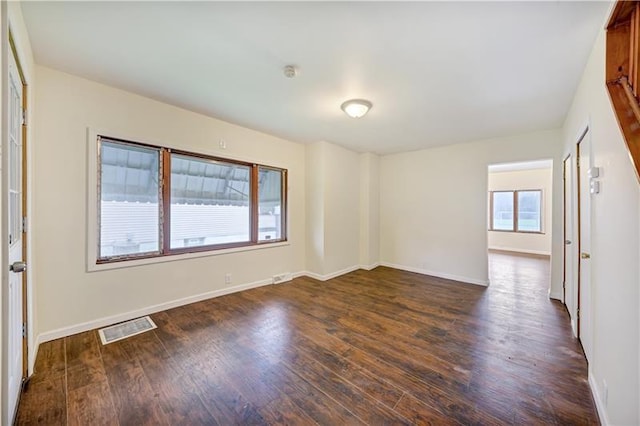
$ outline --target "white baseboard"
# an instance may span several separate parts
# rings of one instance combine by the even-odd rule
[[[562,301],[562,293],[558,293],[549,291],[549,298],[554,299],[561,301]]]
[[[606,426],[610,424],[604,405],[599,393],[599,389],[597,385],[596,380],[590,368],[589,367],[588,377],[588,381],[596,406],[597,411],[602,425]]]
[[[551,252],[547,251],[533,250],[517,248],[507,247],[501,247],[491,246],[487,249],[492,250],[505,251],[522,253],[526,254],[530,254],[547,256],[551,256]]]
[[[480,280],[472,278],[454,275],[446,273],[431,271],[419,268],[408,266],[395,264],[387,262],[380,262],[380,265],[396,269],[432,276],[476,285],[485,286],[485,287],[489,285],[489,280]]]
[[[28,342],[28,356],[27,361],[28,365],[27,370],[27,377],[31,376],[34,372],[35,364],[36,359],[40,342],[39,340],[40,336],[35,336],[32,340]]]
[[[306,271],[302,274],[314,279],[322,281],[326,281],[333,278],[361,269],[360,265],[355,265],[329,274],[321,275],[310,271]]]
[[[40,334],[37,338],[35,352],[37,356],[37,347],[42,343],[64,337],[121,322],[184,305],[233,293],[272,284],[272,279],[266,279],[258,281],[212,291],[167,302],[124,313],[98,319],[67,327],[64,327]]]
[[[376,268],[377,267],[381,265],[379,264],[381,263],[377,262],[370,265],[360,265],[359,268],[365,270],[370,271]]]

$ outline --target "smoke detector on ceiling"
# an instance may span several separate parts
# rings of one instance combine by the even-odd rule
[[[297,76],[299,71],[298,72],[298,68],[294,65],[286,65],[284,68],[284,75],[288,78],[293,78]]]

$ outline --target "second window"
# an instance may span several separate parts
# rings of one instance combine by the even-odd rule
[[[515,190],[513,191],[490,191],[490,230],[495,231],[542,233],[542,190]]]

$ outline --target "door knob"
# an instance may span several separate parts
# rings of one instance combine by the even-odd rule
[[[568,245],[570,245],[572,242],[569,240],[565,240],[565,244]]]
[[[26,270],[26,262],[22,261],[17,261],[10,265],[10,271],[17,273],[24,272],[22,271]]]
[[[588,253],[582,252],[581,254],[581,258],[584,259],[590,259],[590,254]]]

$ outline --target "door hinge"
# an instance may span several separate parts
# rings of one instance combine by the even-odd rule
[[[22,337],[25,338],[26,338],[26,323],[23,323],[22,326]]]
[[[27,113],[26,109],[23,108],[22,111],[22,125],[27,125]]]
[[[577,308],[576,312],[576,316],[579,320],[580,316],[580,308]]]
[[[25,216],[23,216],[22,221],[22,232],[25,233],[27,232],[27,217]]]

